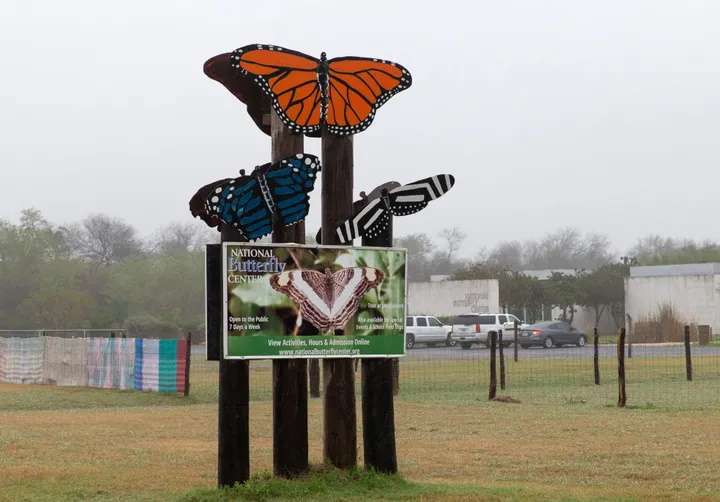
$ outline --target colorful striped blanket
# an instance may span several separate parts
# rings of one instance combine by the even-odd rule
[[[87,376],[86,385],[92,387],[123,389],[134,389],[134,379],[135,339],[119,338],[87,338]]]
[[[87,359],[86,340],[81,338],[44,337],[44,352],[42,372],[42,383],[46,384],[66,386],[86,386],[86,363]]]
[[[21,338],[4,338],[0,339],[0,382],[11,383],[38,384],[42,383],[42,377],[44,346],[44,340],[42,337],[26,338]]]
[[[0,382],[82,386],[102,388],[147,390],[162,392],[185,392],[186,352],[188,347],[186,340],[166,340],[131,338],[81,338],[35,337],[31,338],[0,338]]]
[[[185,392],[185,375],[187,340],[171,340],[141,339],[137,338],[135,342],[135,388],[139,390],[151,390],[161,392]]]

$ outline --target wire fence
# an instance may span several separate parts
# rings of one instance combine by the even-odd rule
[[[531,404],[558,404],[589,403],[612,406],[617,405],[619,388],[618,369],[618,350],[615,343],[603,343],[598,346],[599,385],[595,383],[594,346],[590,343],[583,347],[568,346],[548,348],[536,347],[517,350],[517,362],[513,344],[503,349],[503,365],[496,348],[496,366],[497,398]],[[712,342],[706,345],[691,344],[692,380],[688,380],[685,348],[684,344],[640,344],[626,345],[624,351],[625,380],[629,407],[698,407],[720,404],[720,343]],[[466,403],[489,399],[491,376],[491,350],[481,345],[465,350],[458,347],[429,347],[417,345],[399,360],[399,376],[396,400],[429,403]],[[204,346],[194,346],[191,367],[191,391],[206,401],[216,400],[218,384],[218,363],[205,360]],[[252,401],[268,401],[272,399],[272,362],[251,360],[250,365],[251,384],[250,397]],[[356,383],[358,400],[360,395],[360,363],[356,367]],[[501,365],[504,370],[504,379],[500,375]]]
[[[547,348],[537,347],[516,349],[513,345],[503,348],[502,365],[499,348],[496,353],[497,398],[532,404],[590,403],[613,406],[618,400],[618,350],[613,339],[605,338],[598,348],[599,385],[595,383],[594,348],[591,339],[585,347],[568,346]],[[624,348],[628,406],[670,406],[699,407],[720,403],[720,342],[711,339],[707,344],[691,343],[690,348],[692,374],[689,380],[685,345],[680,343],[632,344]],[[417,343],[399,362],[399,376],[396,400],[429,403],[466,403],[489,399],[491,379],[491,349],[476,345],[471,348],[427,346]],[[205,360],[205,345],[193,345],[191,349],[189,378],[190,396],[197,402],[217,402],[218,388],[218,363]],[[252,401],[270,401],[272,397],[272,361],[254,359],[250,364],[251,385],[250,396]],[[75,330],[62,333],[68,338],[91,338],[100,333],[109,338],[128,335],[121,330]],[[19,336],[18,332],[0,332],[0,340]],[[359,400],[360,364],[356,364],[356,383]],[[146,364],[148,373],[155,374],[162,370]],[[38,331],[24,332],[26,338],[38,337]],[[67,361],[74,360],[70,352],[62,356]],[[317,380],[322,391],[322,373]]]

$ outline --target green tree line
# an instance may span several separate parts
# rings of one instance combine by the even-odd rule
[[[206,243],[219,242],[219,233],[196,221],[166,224],[145,240],[139,237],[136,229],[122,220],[101,214],[92,214],[78,222],[62,225],[51,222],[37,209],[22,210],[17,223],[0,219],[0,329],[88,329],[127,328],[134,333],[161,336],[175,336],[189,331],[202,335],[204,328],[204,247]],[[523,305],[537,318],[544,304],[562,309],[565,319],[572,320],[573,304],[595,308],[598,318],[606,308],[621,322],[623,281],[631,263],[644,264],[684,263],[720,260],[720,246],[711,242],[702,243],[651,236],[640,239],[622,263],[611,250],[609,238],[595,234],[584,234],[573,228],[560,229],[537,240],[500,242],[494,248],[478,250],[475,258],[469,261],[458,256],[467,234],[456,227],[443,230],[436,236],[420,233],[398,237],[393,244],[409,249],[409,281],[428,281],[432,275],[448,275],[458,279],[499,278],[501,301],[511,309]],[[524,270],[544,268],[576,270],[578,274],[556,273],[549,280],[541,281],[519,272]]]
[[[540,319],[544,308],[550,307],[561,311],[560,319],[572,325],[577,306],[591,308],[595,313],[595,325],[598,325],[601,317],[606,310],[611,314],[618,328],[623,324],[624,308],[624,279],[629,275],[630,263],[627,259],[621,262],[604,264],[591,271],[580,269],[570,273],[554,272],[546,279],[542,280],[526,273],[492,265],[485,262],[476,262],[458,270],[453,274],[452,279],[459,280],[484,279],[497,279],[499,283],[500,304],[509,312],[525,318],[525,322],[533,323]],[[524,307],[525,315],[521,314]]]

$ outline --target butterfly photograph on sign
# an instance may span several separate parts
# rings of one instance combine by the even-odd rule
[[[353,217],[347,220],[337,227],[336,232],[341,244],[351,243],[354,239],[365,236],[375,237],[387,227],[390,218],[394,216],[403,216],[416,213],[425,208],[432,201],[447,193],[453,186],[455,182],[454,176],[447,174],[441,174],[403,185],[393,181],[380,185],[368,194],[361,192],[361,199],[355,202],[353,208]],[[316,235],[317,242],[321,243],[321,228]]]
[[[273,45],[252,44],[236,49],[230,56],[231,65],[250,77],[272,100],[273,107],[285,125],[293,131],[311,136],[319,136],[324,125],[332,135],[342,136],[361,132],[371,125],[378,109],[394,95],[410,87],[413,80],[408,70],[399,64],[375,58],[353,57],[339,57],[328,60],[324,51],[319,59],[296,51]]]
[[[193,217],[200,217],[209,227],[218,227],[221,222],[238,230],[249,240],[256,240],[272,232],[273,217],[277,217],[282,225],[291,225],[303,220],[309,212],[309,194],[313,189],[318,174],[321,170],[320,160],[316,156],[308,154],[297,154],[274,164],[269,163],[255,168],[249,175],[245,175],[244,170],[240,170],[241,177],[223,179],[209,184],[199,189],[189,202],[190,210]]]
[[[325,333],[331,330],[343,330],[352,316],[356,314],[362,297],[369,291],[376,288],[382,283],[384,276],[383,272],[373,267],[349,267],[333,272],[327,267],[324,272],[302,269],[279,273],[270,277],[270,283],[273,289],[290,297],[298,306],[300,315],[316,327],[320,332]]]
[[[314,246],[294,244],[273,244],[223,243],[226,313],[225,319],[226,353],[228,357],[360,357],[364,355],[404,354],[404,321],[406,309],[406,250],[391,248],[350,248],[335,246]]]

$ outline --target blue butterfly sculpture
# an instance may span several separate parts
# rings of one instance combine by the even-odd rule
[[[309,194],[314,188],[317,173],[322,170],[318,157],[307,154],[298,154],[273,164],[269,163],[255,168],[251,175],[245,175],[244,169],[240,171],[241,176],[233,179],[229,178],[210,183],[198,190],[189,203],[193,217],[200,217],[210,227],[219,227],[220,222],[236,228],[250,240],[256,240],[272,232],[274,215],[284,225],[291,225],[303,220],[309,212]]]

